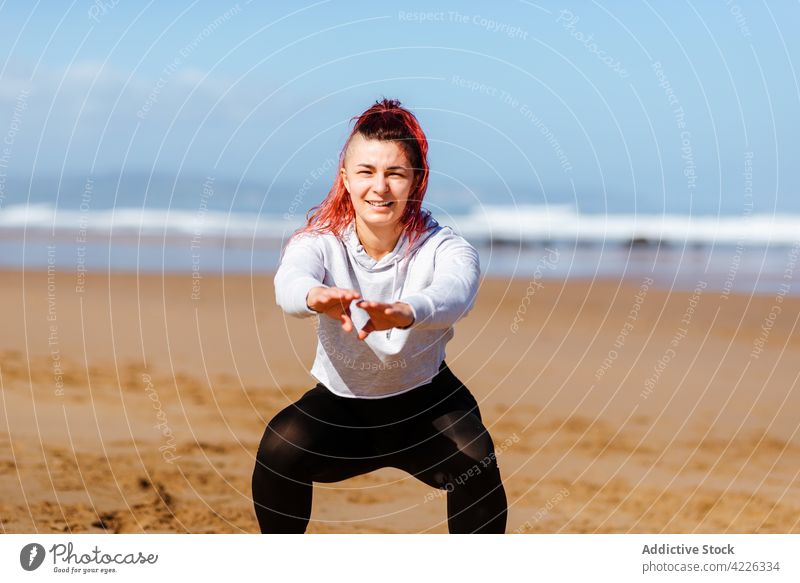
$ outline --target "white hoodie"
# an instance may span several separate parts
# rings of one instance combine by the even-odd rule
[[[360,242],[351,223],[339,238],[332,234],[303,234],[295,236],[286,247],[275,277],[276,301],[286,314],[301,317],[318,316],[318,341],[316,355],[311,374],[332,392],[345,397],[380,398],[404,392],[428,383],[437,373],[445,355],[445,345],[454,336],[453,325],[472,308],[478,290],[480,270],[478,254],[474,247],[447,227],[442,227],[428,216],[427,230],[415,243],[407,256],[408,238],[404,232],[394,250],[377,261],[367,254]],[[358,290],[364,300],[390,303],[401,301],[411,305],[416,320],[410,328],[371,332],[364,342],[358,340],[356,331],[347,334],[341,327],[341,322],[315,312],[306,305],[309,289],[320,286]],[[351,316],[357,331],[369,321],[367,312],[356,306],[357,300],[351,302]]]

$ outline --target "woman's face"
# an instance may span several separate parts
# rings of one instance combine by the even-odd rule
[[[402,147],[395,142],[364,139],[362,135],[356,134],[351,140],[345,155],[344,166],[341,170],[345,186],[350,195],[357,219],[370,228],[380,230],[398,225],[403,214],[414,183],[414,172]]]

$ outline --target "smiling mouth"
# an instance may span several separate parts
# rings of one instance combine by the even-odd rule
[[[388,207],[394,204],[394,202],[392,201],[386,201],[382,202],[374,201],[365,201],[369,204],[374,207],[380,208],[383,207]]]

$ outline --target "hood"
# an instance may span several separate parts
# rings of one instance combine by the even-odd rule
[[[407,232],[403,232],[393,250],[377,261],[369,255],[361,244],[355,231],[355,223],[351,222],[342,233],[342,240],[351,258],[361,267],[367,271],[378,272],[395,267],[406,255],[411,256],[416,248],[420,246],[431,236],[438,231],[438,224],[429,213],[426,217],[426,230],[414,243],[411,249],[407,251],[409,244]]]

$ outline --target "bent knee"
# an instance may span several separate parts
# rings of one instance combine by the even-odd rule
[[[258,448],[257,457],[257,463],[270,468],[284,470],[295,466],[302,462],[306,455],[310,446],[308,432],[304,431],[302,427],[303,423],[298,414],[289,410],[283,410],[268,423]]]
[[[499,477],[499,469],[496,454],[487,432],[486,439],[481,438],[480,443],[476,442],[469,448],[463,448],[448,456],[431,474],[434,487],[450,492],[463,486],[468,482],[477,485],[478,482],[495,482]]]
[[[487,467],[496,463],[494,445],[491,436],[481,422],[463,423],[454,434],[450,436],[455,445],[458,454],[454,456],[454,461],[461,464],[465,468],[475,465]]]

